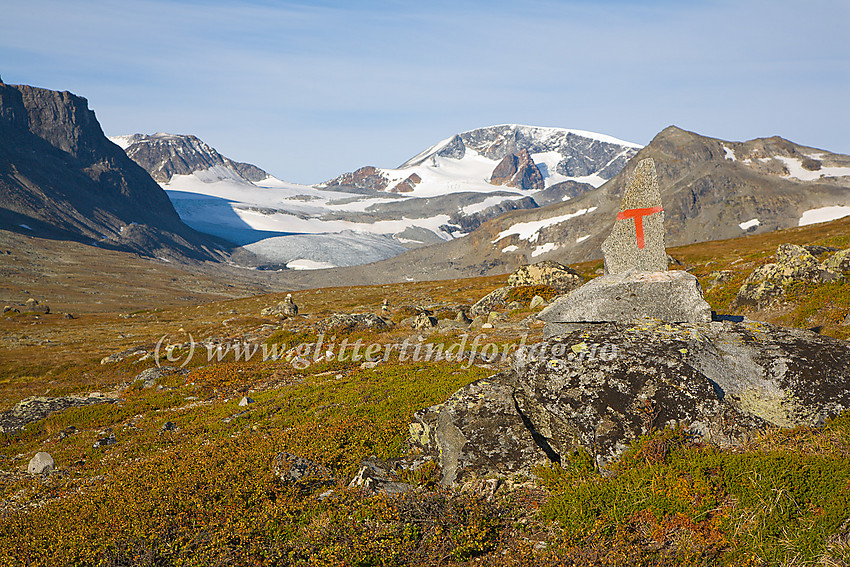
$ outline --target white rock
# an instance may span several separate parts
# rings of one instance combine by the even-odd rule
[[[54,470],[55,466],[54,460],[50,454],[45,452],[38,452],[29,462],[27,470],[28,474],[36,475],[44,473],[48,473]]]

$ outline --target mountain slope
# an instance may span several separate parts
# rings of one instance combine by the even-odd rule
[[[67,92],[59,92],[22,85],[0,84],[0,228],[42,237],[68,239],[167,258],[204,260],[221,259],[222,251],[208,237],[194,231],[182,223],[166,195],[148,174],[105,137],[93,111],[89,110],[85,99]]]
[[[193,135],[180,135],[161,133],[146,135],[136,134],[110,137],[111,141],[122,147],[129,157],[150,173],[157,182],[168,183],[174,175],[187,175],[206,172],[206,177],[211,180],[232,178],[245,180],[251,182],[260,181],[269,177],[268,173],[252,164],[236,162],[220,154],[214,149]]]
[[[507,272],[522,264],[548,259],[569,263],[601,257],[600,245],[610,232],[628,177],[640,159],[651,157],[655,160],[665,213],[666,243],[670,247],[809,224],[812,220],[829,220],[850,214],[850,157],[796,144],[778,137],[732,142],[706,137],[671,126],[657,135],[649,145],[639,151],[619,174],[598,189],[584,192],[569,200],[532,210],[512,211],[482,225],[464,238],[412,251],[388,260],[362,268],[363,281],[388,281],[386,274],[393,274],[393,280],[447,278]]]

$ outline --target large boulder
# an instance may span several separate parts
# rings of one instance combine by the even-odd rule
[[[823,268],[831,272],[842,273],[850,272],[850,249],[845,249],[837,252],[823,263]]]
[[[486,316],[492,311],[505,308],[507,304],[506,300],[512,288],[508,287],[501,287],[489,293],[473,305],[470,309],[470,313],[473,317]]]
[[[534,264],[526,265],[519,268],[508,277],[507,286],[499,288],[485,296],[471,307],[470,313],[473,317],[489,315],[491,311],[508,308],[508,297],[515,288],[531,286],[549,286],[563,293],[576,289],[584,283],[584,278],[575,270],[554,261],[545,260]]]
[[[33,298],[29,298],[25,303],[24,308],[24,312],[34,313],[50,314],[50,309],[48,305],[40,303],[39,301]]]
[[[823,336],[807,330],[779,327],[765,323],[749,322],[743,324],[715,323],[699,329],[699,338],[689,342],[686,361],[720,389],[728,401],[741,412],[759,417],[776,426],[818,425],[826,419],[850,408],[850,342]]]
[[[545,260],[534,264],[522,266],[509,276],[507,283],[509,287],[514,287],[538,285],[544,285],[552,287],[564,292],[571,291],[584,283],[582,276],[574,270],[559,263],[549,260]]]
[[[456,392],[445,403],[416,412],[410,427],[410,443],[414,450],[434,457],[440,465],[442,483],[447,485],[493,474],[529,473],[533,466],[548,462],[552,459],[541,446],[535,443],[532,432],[517,407],[514,397],[516,389],[507,376],[498,375],[491,378],[477,381]]]
[[[755,322],[690,324],[647,323],[642,325],[609,323],[585,327],[517,351],[511,370],[473,383],[456,392],[446,403],[416,412],[409,442],[415,450],[440,460],[443,484],[461,483],[488,475],[531,474],[536,463],[567,461],[576,449],[591,454],[602,471],[639,437],[657,428],[680,426],[702,441],[721,447],[741,445],[767,428],[815,425],[850,408],[850,343],[802,331]]]
[[[754,270],[739,290],[733,303],[734,308],[749,307],[759,309],[773,306],[781,302],[787,289],[795,283],[822,283],[838,279],[841,275],[830,268],[829,260],[825,265],[821,265],[815,256],[803,247],[793,244],[781,244],[776,251],[776,263],[768,263]],[[833,264],[840,269],[842,262],[840,256]]]

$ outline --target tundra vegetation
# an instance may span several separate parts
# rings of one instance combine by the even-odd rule
[[[300,368],[284,359],[212,357],[203,346],[182,369],[189,337],[205,344],[305,345],[319,340],[315,324],[335,313],[381,313],[384,298],[396,323],[425,309],[470,305],[505,282],[505,275],[464,280],[293,291],[300,315],[284,320],[259,315],[263,308],[283,300],[285,293],[217,301],[138,305],[118,313],[77,305],[74,320],[57,313],[5,313],[0,320],[0,410],[9,410],[25,397],[103,394],[104,402],[66,409],[0,435],[0,565],[361,565],[849,565],[850,553],[850,415],[839,416],[818,427],[766,431],[737,449],[720,451],[678,429],[654,431],[637,441],[609,471],[599,472],[588,454],[575,453],[558,465],[539,467],[533,477],[512,477],[496,483],[444,488],[434,462],[397,475],[414,489],[395,496],[348,487],[364,459],[373,456],[390,462],[408,453],[409,424],[414,411],[444,402],[455,390],[498,371],[503,361],[389,360],[374,364],[306,354],[309,364]],[[713,310],[730,314],[737,292],[753,270],[771,261],[780,243],[850,248],[850,219],[668,250],[700,280]],[[779,302],[741,313],[753,318],[809,329],[846,340],[850,334],[850,280],[846,277],[824,283],[798,282],[783,289]],[[452,344],[466,332],[500,345],[540,339],[541,328],[527,304],[536,294],[551,300],[554,290],[517,289],[511,299],[527,307],[505,310],[491,328],[468,330],[454,328],[357,330],[335,339],[382,345],[404,341]],[[284,452],[308,459],[330,472],[292,480],[275,473],[275,457]],[[154,347],[162,336],[183,348],[172,351],[175,369],[146,382],[134,378],[155,365]],[[45,475],[27,475],[27,463],[39,450],[51,453],[57,470]],[[571,266],[586,277],[594,277],[603,263],[596,261]],[[136,347],[143,352],[101,363],[104,357]],[[115,444],[96,443],[112,434]],[[255,403],[238,405],[245,395]]]

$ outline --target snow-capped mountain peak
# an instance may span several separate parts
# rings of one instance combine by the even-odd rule
[[[137,134],[110,137],[111,141],[124,149],[128,156],[149,172],[154,179],[161,183],[169,183],[175,175],[194,175],[206,182],[227,179],[240,180],[248,182],[260,181],[270,176],[266,172],[251,164],[236,162],[220,154],[213,148],[195,136],[160,132],[151,135]]]
[[[497,166],[506,158],[528,152],[544,181],[545,189],[566,181],[577,181],[598,187],[617,174],[642,146],[606,135],[580,130],[512,124],[504,124],[466,131],[442,140],[411,158],[395,169],[367,167],[342,175],[323,184],[326,188],[334,190],[376,190],[394,193],[406,193],[418,197],[428,197],[462,191],[490,192],[494,190],[492,176]]]

